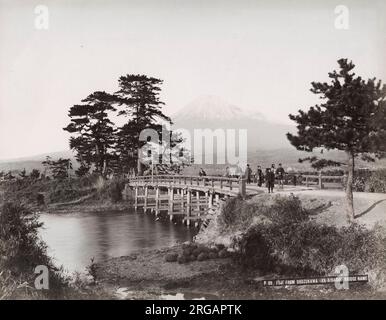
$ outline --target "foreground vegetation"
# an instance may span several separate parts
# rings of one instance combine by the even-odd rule
[[[96,299],[109,297],[103,290],[95,285],[91,272],[89,277],[82,277],[78,275],[71,277],[65,275],[62,268],[57,268],[53,263],[47,252],[47,245],[38,237],[38,230],[42,225],[39,221],[37,215],[20,204],[5,202],[0,209],[0,300],[6,299]],[[35,282],[40,272],[35,273],[37,266],[45,266],[48,270],[48,288],[43,288],[35,286]]]
[[[229,199],[217,216],[196,236],[195,241],[157,250],[144,250],[125,257],[114,258],[98,263],[96,273],[100,282],[111,288],[120,287],[127,291],[127,298],[157,299],[164,294],[184,293],[186,297],[232,299],[375,299],[386,298],[386,237],[385,230],[379,226],[369,230],[358,224],[354,224],[340,228],[320,223],[316,218],[327,206],[315,201],[302,202],[295,196],[273,196],[263,194],[248,200],[237,198]],[[368,274],[370,283],[362,284],[350,284],[349,290],[337,290],[334,285],[293,286],[276,288],[263,286],[262,281],[268,279],[311,277],[326,275],[335,275],[335,267],[345,265],[351,274]]]
[[[224,241],[235,251],[234,262],[245,269],[259,270],[265,272],[274,271],[283,276],[308,276],[333,275],[336,267],[342,265],[346,265],[351,273],[364,273],[373,275],[373,284],[384,286],[386,278],[386,233],[384,227],[378,226],[370,230],[356,223],[351,225],[339,228],[335,226],[322,224],[314,219],[324,208],[318,203],[307,207],[295,196],[278,196],[271,197],[264,194],[247,201],[237,198],[228,200],[217,220],[213,220],[209,228],[197,237],[199,241],[209,242]]]

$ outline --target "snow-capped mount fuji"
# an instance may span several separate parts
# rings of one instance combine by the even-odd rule
[[[173,117],[176,122],[180,122],[186,120],[190,121],[196,119],[203,121],[207,120],[210,121],[226,121],[241,120],[247,118],[251,118],[259,120],[264,120],[263,115],[257,112],[249,113],[237,106],[228,103],[218,97],[208,95],[197,98],[188,104]]]
[[[192,132],[195,129],[247,129],[248,139],[248,151],[255,151],[261,149],[274,149],[289,148],[290,145],[286,137],[286,132],[293,132],[296,127],[293,126],[275,123],[269,121],[259,112],[255,111],[253,112],[247,111],[235,105],[230,104],[215,96],[202,96],[189,103],[172,117],[175,129],[184,129]]]

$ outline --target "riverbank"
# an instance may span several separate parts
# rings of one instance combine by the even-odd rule
[[[54,213],[62,214],[67,213],[86,212],[121,211],[125,211],[130,209],[132,205],[131,194],[126,192],[124,200],[122,194],[124,186],[124,180],[116,178],[109,180],[105,180],[98,176],[92,175],[79,178],[69,178],[60,180],[48,179],[34,179],[28,178],[2,183],[0,185],[0,201],[5,202],[17,202],[23,204],[35,212]]]
[[[44,207],[38,209],[37,211],[44,213],[53,214],[66,214],[81,213],[79,212],[86,213],[92,213],[115,212],[125,212],[133,209],[132,204],[128,202],[123,202],[113,203],[109,201],[102,202],[97,200],[95,201],[90,201],[86,203],[74,204],[51,204]]]
[[[384,235],[377,225],[363,223],[369,215],[364,215],[359,219],[361,223],[350,226],[340,226],[333,218],[343,212],[343,203],[332,198],[319,198],[317,194],[313,197],[307,194],[298,198],[291,195],[272,195],[262,194],[248,200],[234,199],[225,203],[205,230],[201,230],[196,237],[198,244],[210,247],[221,244],[236,252],[224,259],[206,257],[203,261],[198,261],[194,258],[179,262],[167,262],[167,256],[181,254],[186,245],[182,244],[158,250],[144,250],[131,255],[102,261],[97,264],[97,275],[99,283],[120,298],[135,299],[191,298],[222,299],[386,299],[385,272],[384,258],[385,250]],[[262,281],[276,279],[311,278],[322,275],[334,275],[335,266],[346,264],[352,274],[368,274],[369,283],[352,283],[349,290],[337,290],[333,284],[278,287],[264,287]],[[372,199],[377,203],[379,199]]]
[[[175,254],[181,250],[181,244],[173,247],[156,250],[143,250],[124,257],[114,258],[97,264],[97,280],[100,287],[119,299],[257,299],[381,299],[386,299],[386,292],[375,291],[369,284],[351,284],[349,290],[337,290],[334,285],[320,285],[273,287],[263,287],[262,280],[284,278],[277,273],[263,273],[257,270],[249,270],[243,269],[232,261],[232,258],[220,259],[211,259],[203,261],[193,261],[182,265],[175,262],[166,262],[164,257],[168,254]]]

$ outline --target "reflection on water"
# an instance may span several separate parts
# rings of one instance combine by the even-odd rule
[[[79,214],[57,214],[53,215],[42,214],[40,220],[45,224],[40,234],[49,247],[49,254],[55,258],[55,262],[70,271],[83,271],[93,256],[97,262],[112,257],[117,257],[129,254],[137,250],[145,248],[158,248],[171,245],[179,241],[190,241],[194,235],[194,230],[180,224],[176,225],[168,222],[155,221],[154,216],[149,214],[136,213],[109,212],[111,213]]]

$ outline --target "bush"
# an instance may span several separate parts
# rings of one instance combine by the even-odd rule
[[[220,218],[222,223],[226,226],[230,226],[234,224],[238,218],[238,217],[235,213],[242,203],[242,199],[239,197],[235,197],[227,200],[225,204],[222,209]]]
[[[386,193],[386,169],[378,169],[374,171],[366,170],[356,170],[354,176],[353,186],[353,190],[357,192],[369,192]]]
[[[124,187],[124,181],[120,179],[115,179],[109,183],[108,191],[111,201],[114,203],[121,201],[122,201],[122,194]]]
[[[365,191],[369,192],[386,193],[386,169],[380,169],[373,172],[372,173],[367,182],[366,185]]]
[[[122,193],[124,189],[125,183],[125,179],[115,178],[111,180],[103,180],[99,182],[99,186],[97,187],[98,193],[97,191],[97,196],[99,200],[105,200],[110,201],[114,203],[122,201],[123,197]]]
[[[49,291],[50,297],[54,297],[61,293],[61,290],[67,286],[66,280],[58,272],[59,270],[53,266],[51,259],[47,256],[47,246],[39,239],[38,232],[38,228],[42,225],[38,220],[37,215],[32,213],[21,205],[12,203],[5,203],[2,207],[0,213],[0,287],[0,298],[11,298],[17,296],[18,290],[27,295],[34,296],[47,293],[44,291],[36,291],[34,288],[34,281],[36,276],[34,272],[35,267],[39,265],[45,265],[49,270]],[[28,283],[27,287],[18,288],[22,283]]]
[[[225,204],[221,212],[219,219],[223,227],[227,228],[244,230],[258,219],[267,221],[284,223],[291,222],[299,222],[308,219],[308,213],[302,208],[301,201],[296,196],[283,196],[277,195],[272,197],[267,194],[263,194],[251,201],[245,201],[240,198],[230,198]]]
[[[292,273],[308,275],[321,275],[330,274],[339,265],[345,264],[351,272],[359,272],[382,266],[386,260],[385,235],[381,229],[369,230],[362,226],[354,224],[347,227],[339,228],[332,226],[321,225],[309,219],[308,213],[303,209],[299,200],[295,197],[289,197],[285,199],[278,197],[273,198],[271,202],[263,197],[263,201],[258,206],[254,205],[257,209],[254,215],[266,218],[250,225],[242,236],[234,239],[234,245],[238,252],[236,261],[245,267],[258,268],[262,270],[272,270],[277,269]]]

